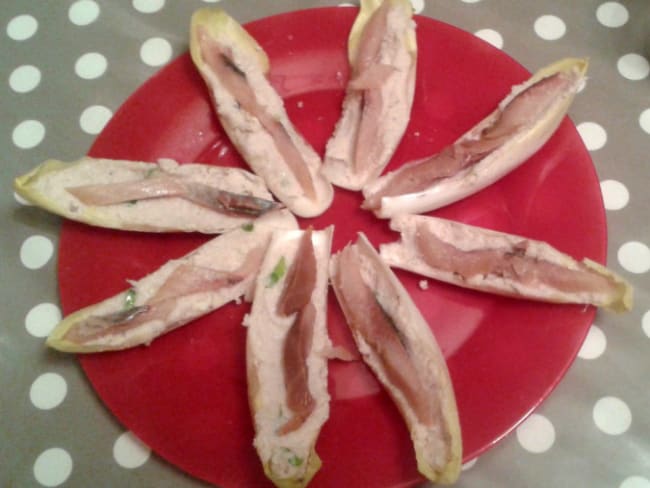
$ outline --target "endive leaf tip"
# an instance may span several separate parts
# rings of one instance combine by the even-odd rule
[[[224,10],[218,7],[202,7],[195,11],[192,15],[190,23],[190,52],[192,59],[197,67],[201,67],[204,63],[201,52],[198,36],[198,28],[201,26],[205,27],[209,34],[214,37],[218,35],[224,37],[230,38],[231,41],[238,44],[240,48],[248,52],[248,54],[255,58],[259,66],[263,73],[268,73],[270,66],[268,58],[265,52],[255,39],[232,17]]]
[[[23,176],[16,177],[13,182],[13,188],[16,193],[20,196],[30,201],[29,195],[25,190],[25,186],[27,182],[26,175],[21,175]]]
[[[621,311],[629,311],[633,308],[634,304],[634,289],[630,286],[625,286],[623,294],[621,298]]]
[[[537,81],[542,78],[552,75],[559,72],[566,72],[564,73],[572,72],[576,73],[578,79],[584,78],[588,68],[589,63],[589,59],[585,57],[580,58],[576,57],[566,57],[555,61],[541,68],[534,73],[530,79],[531,82]]]
[[[634,291],[633,287],[620,278],[616,280],[618,281],[620,293],[612,298],[612,301],[604,306],[605,309],[618,313],[622,313],[629,312],[634,307]]]
[[[62,352],[76,352],[75,348],[70,346],[72,346],[72,344],[64,339],[61,334],[53,332],[46,338],[45,345],[50,348]]]
[[[454,456],[449,461],[441,470],[435,470],[425,458],[421,459],[416,452],[418,471],[431,482],[444,485],[454,484],[459,478],[462,466],[460,457]]]
[[[193,25],[204,20],[206,21],[208,20],[213,21],[221,17],[228,17],[225,11],[219,7],[201,7],[193,12],[191,19],[191,24]]]
[[[587,72],[589,65],[589,58],[587,57],[584,57],[576,59],[576,63],[578,66],[580,72],[583,76]]]
[[[59,351],[68,353],[95,352],[98,348],[91,347],[68,340],[65,338],[69,331],[86,318],[90,314],[87,309],[83,308],[74,312],[67,316],[55,326],[46,339],[45,344],[51,348]]]
[[[67,318],[57,324],[47,337],[45,341],[46,346],[61,351],[66,351],[70,349],[65,346],[68,341],[65,340],[64,337],[71,324],[68,318]]]
[[[359,11],[351,29],[348,39],[348,59],[351,64],[354,64],[356,57],[358,44],[364,29],[367,23],[375,11],[380,8],[384,0],[361,0]],[[408,17],[412,17],[414,13],[414,9],[410,0],[385,0],[393,7],[401,7]],[[417,42],[415,33],[412,29],[407,32],[405,41],[408,49],[411,53],[417,53]]]
[[[40,192],[33,187],[34,182],[38,180],[42,176],[48,173],[53,172],[66,167],[69,164],[58,160],[49,159],[24,174],[16,177],[13,182],[13,187],[17,194],[34,204],[41,205],[48,209],[47,200]]]
[[[265,462],[263,467],[266,475],[273,483],[277,488],[301,488],[306,487],[314,476],[320,469],[322,466],[322,461],[313,447],[312,448],[308,457],[306,469],[302,477],[296,478],[279,478],[272,469],[269,461]]]
[[[618,293],[612,295],[609,300],[601,305],[604,309],[619,313],[628,312],[633,308],[634,302],[634,289],[627,281],[601,264],[586,257],[583,262],[586,266],[601,275],[611,279],[618,285],[617,288]]]

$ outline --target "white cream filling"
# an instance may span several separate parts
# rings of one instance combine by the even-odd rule
[[[389,265],[405,269],[421,275],[454,284],[463,284],[467,287],[500,293],[563,302],[592,303],[608,303],[608,296],[604,293],[580,292],[567,293],[559,291],[543,282],[523,283],[510,280],[494,274],[472,276],[460,282],[458,277],[453,273],[430,267],[420,256],[414,242],[417,224],[423,224],[440,239],[462,251],[487,250],[493,249],[501,251],[511,249],[513,245],[523,241],[527,242],[526,255],[533,259],[541,260],[572,270],[580,269],[578,261],[543,242],[487,229],[471,227],[455,222],[428,216],[400,215],[391,220],[391,228],[402,233],[402,241],[382,245],[380,249],[381,256]]]
[[[390,10],[388,14],[386,35],[382,41],[380,52],[380,63],[393,67],[394,71],[387,77],[380,89],[382,102],[382,111],[379,118],[381,123],[378,135],[381,139],[383,149],[375,164],[362,173],[356,172],[354,168],[354,156],[358,127],[361,114],[361,96],[359,92],[349,91],[344,99],[342,115],[334,130],[334,134],[327,143],[325,161],[323,171],[327,178],[335,184],[344,188],[359,190],[370,179],[380,174],[388,163],[400,140],[409,121],[415,86],[415,53],[409,51],[406,40],[409,32],[414,30],[416,24],[404,13],[404,9],[398,7]]]
[[[257,220],[251,231],[237,229],[214,238],[184,257],[170,261],[154,272],[138,280],[127,280],[134,293],[134,307],[146,304],[181,264],[188,264],[213,269],[217,271],[231,272],[241,267],[251,251],[258,247],[265,247],[274,228],[295,229],[297,224],[294,218],[284,210],[273,215],[269,214]],[[232,286],[213,291],[200,292],[185,296],[179,299],[170,314],[162,320],[155,320],[143,323],[120,334],[110,334],[86,342],[83,346],[87,348],[102,348],[106,349],[119,348],[150,342],[161,334],[186,323],[244,295],[251,287],[256,276],[254,271],[242,281]],[[124,310],[127,289],[117,295],[83,309],[70,316],[71,319],[76,318],[70,325],[91,316],[99,317]]]
[[[254,444],[263,462],[268,464],[275,476],[282,478],[296,478],[304,474],[319,431],[329,414],[329,394],[327,390],[327,359],[325,353],[331,346],[326,325],[327,264],[330,250],[332,228],[324,231],[314,231],[312,236],[317,262],[316,287],[310,299],[316,310],[312,350],[307,359],[309,389],[316,402],[314,411],[300,428],[281,437],[275,432],[290,419],[292,414],[286,402],[286,391],[282,366],[283,348],[286,335],[294,320],[294,316],[282,317],[276,313],[276,307],[285,284],[286,272],[276,284],[271,284],[269,277],[283,256],[288,271],[295,257],[303,231],[278,232],[274,235],[258,277],[251,313],[244,320],[248,327],[247,338],[247,361],[256,375],[259,389],[253,400],[254,410],[253,414],[256,432]]]
[[[102,206],[91,206],[83,204],[65,189],[92,184],[106,184],[139,181],[157,167],[150,163],[132,161],[82,158],[79,162],[69,164],[63,169],[42,174],[28,183],[29,190],[36,193],[61,215],[92,224],[123,229],[162,231],[197,231],[207,233],[219,233],[238,226],[247,221],[250,217],[228,215],[208,209],[184,199],[175,197],[160,198]],[[163,169],[171,174],[181,176],[189,181],[205,184],[215,188],[266,199],[273,199],[260,178],[245,170],[198,164],[187,164],[179,165],[174,161],[165,158],[160,164]]]
[[[266,110],[268,114],[282,125],[305,161],[316,191],[316,201],[306,198],[300,185],[278,150],[273,139],[256,118],[239,108],[235,99],[207,66],[200,68],[201,73],[209,87],[223,127],[238,150],[255,173],[264,180],[273,194],[297,215],[308,217],[318,215],[328,207],[333,197],[333,191],[330,185],[319,173],[321,161],[317,153],[297,132],[289,119],[281,99],[255,61],[246,57],[225,37],[218,42],[230,47],[234,62],[244,73],[253,90],[257,102]]]
[[[543,115],[524,124],[501,146],[477,163],[450,177],[439,180],[426,190],[403,195],[382,197],[381,206],[375,213],[379,218],[388,218],[404,213],[422,213],[442,207],[468,196],[492,184],[527,160],[547,142],[562,121],[577,91],[585,82],[584,77],[578,76],[568,91],[554,101]],[[483,129],[491,124],[493,120],[511,100],[533,83],[529,80],[512,88],[510,94],[500,102],[499,108],[458,139],[457,141],[477,139]],[[367,195],[380,190],[388,183],[387,179],[380,178],[366,187],[363,192]]]
[[[354,334],[360,351],[393,398],[407,423],[418,459],[436,470],[443,468],[448,461],[451,447],[446,443],[443,425],[450,429],[455,430],[449,423],[457,423],[457,415],[453,391],[449,377],[445,360],[428,325],[397,278],[381,260],[367,240],[362,238],[357,247],[360,251],[362,279],[375,292],[377,300],[394,322],[408,348],[423,387],[432,400],[439,403],[442,417],[432,426],[425,425],[420,422],[403,393],[391,385],[378,358],[360,334]]]

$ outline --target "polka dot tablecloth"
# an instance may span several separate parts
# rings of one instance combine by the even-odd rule
[[[2,138],[0,264],[1,287],[0,330],[0,485],[27,487],[149,486],[164,487],[196,487],[205,485],[165,462],[116,421],[101,404],[74,358],[43,348],[43,340],[62,317],[57,292],[56,264],[60,219],[28,205],[12,191],[12,179],[49,157],[72,161],[87,152],[93,140],[130,93],[172,59],[187,50],[188,21],[193,9],[216,2],[242,22],[298,8],[355,5],[328,1],[276,1],[66,0],[45,2],[37,0],[4,0],[0,9],[3,30],[0,51],[2,82],[0,133]],[[650,426],[648,380],[650,361],[650,191],[650,3],[642,0],[556,2],[549,0],[411,0],[416,13],[439,19],[472,33],[513,57],[531,71],[561,57],[570,55],[590,57],[589,83],[569,111],[597,169],[608,222],[608,264],[636,287],[636,305],[624,316],[599,311],[569,372],[550,396],[510,435],[479,457],[465,464],[458,486],[594,487],[650,488]]]

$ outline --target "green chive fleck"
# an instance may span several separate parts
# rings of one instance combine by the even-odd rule
[[[247,232],[252,232],[254,228],[254,224],[251,222],[249,222],[242,225],[242,229]]]
[[[288,459],[288,463],[293,466],[297,466],[295,467],[302,465],[303,461],[303,459],[295,455],[294,455]]]
[[[130,288],[126,293],[124,304],[124,308],[128,310],[129,309],[133,308],[135,306],[136,296],[136,292],[134,288]]]
[[[268,278],[268,282],[267,287],[270,287],[276,284],[284,275],[286,271],[286,264],[284,256],[282,256],[276,265],[271,273]]]

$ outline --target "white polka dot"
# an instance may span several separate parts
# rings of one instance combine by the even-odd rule
[[[603,195],[604,205],[607,210],[619,210],[625,207],[629,201],[629,192],[624,184],[615,180],[603,180],[600,184],[602,195]]]
[[[55,408],[63,402],[67,393],[67,384],[64,378],[58,374],[49,372],[40,375],[32,384],[30,390],[30,400],[35,407],[42,410],[49,410]]]
[[[80,126],[84,132],[93,135],[99,134],[101,132],[112,116],[112,112],[107,107],[99,105],[94,105],[85,109],[80,116]]]
[[[37,235],[29,237],[22,243],[20,251],[20,258],[23,265],[29,269],[37,269],[43,267],[49,261],[53,254],[54,248],[51,240],[45,236]]]
[[[645,79],[650,73],[650,64],[646,58],[641,55],[634,53],[629,53],[619,58],[617,62],[617,68],[619,72],[624,78],[635,81]]]
[[[475,458],[463,464],[462,465],[461,469],[463,470],[461,471],[466,471],[474,467],[478,459],[479,458]]]
[[[631,424],[632,418],[630,410],[626,403],[616,397],[609,396],[601,398],[597,401],[593,409],[593,419],[598,429],[607,434],[612,435],[619,435],[627,431]]]
[[[644,110],[641,114],[639,118],[639,123],[641,127],[646,133],[650,134],[650,108]]]
[[[549,450],[555,441],[555,429],[551,421],[542,415],[534,413],[523,422],[517,429],[517,439],[523,448],[530,452],[537,453],[541,453]]]
[[[640,476],[628,476],[619,486],[619,488],[650,488],[650,480],[644,477]]]
[[[30,149],[40,144],[45,136],[46,130],[43,124],[37,120],[25,120],[17,125],[12,132],[12,140],[15,146],[22,149]]]
[[[566,30],[566,26],[563,20],[556,16],[552,15],[543,15],[536,19],[534,26],[534,30],[539,37],[545,40],[557,40],[564,36]]]
[[[526,450],[533,453],[541,453],[550,449],[554,442],[555,438],[555,430],[553,425],[546,417],[539,414],[533,414],[516,429],[516,436],[521,446]]]
[[[42,486],[49,487],[55,487],[60,485],[66,481],[72,472],[73,464],[72,458],[67,451],[61,448],[55,447],[46,450],[39,455],[34,464],[33,469],[34,477]]]
[[[614,28],[620,27],[627,23],[629,16],[627,9],[621,3],[614,1],[609,1],[602,4],[597,8],[596,15],[598,21],[604,26]]]
[[[649,310],[647,311],[646,311],[642,318],[642,328],[646,336],[650,338],[650,310]]]
[[[411,0],[411,3],[415,14],[420,14],[424,9],[425,4],[424,0]]]
[[[13,70],[9,78],[9,85],[14,92],[21,93],[26,93],[31,91],[37,87],[41,79],[41,73],[38,68],[32,65],[22,65]]]
[[[578,356],[583,359],[595,359],[602,355],[606,348],[607,342],[606,336],[598,326],[592,325],[589,330],[584,342],[581,347],[578,353]]]
[[[78,0],[70,6],[68,13],[69,20],[74,24],[78,26],[85,26],[95,21],[98,17],[100,13],[100,9],[97,3],[92,0]]]
[[[583,122],[578,125],[577,129],[588,150],[593,151],[600,149],[607,143],[607,134],[604,128],[600,125],[594,122]]]
[[[6,31],[8,36],[12,39],[18,41],[22,41],[28,39],[34,35],[38,28],[38,22],[33,16],[25,14],[14,17],[7,25]]]
[[[203,0],[204,3],[217,3],[221,0]]]
[[[115,442],[113,448],[113,455],[116,462],[122,467],[130,469],[136,468],[141,466],[149,459],[151,451],[150,448],[140,441],[132,432],[128,431],[120,435]]]
[[[75,64],[75,72],[80,78],[87,79],[94,79],[100,77],[107,70],[107,60],[101,53],[93,52],[89,52],[79,57]]]
[[[481,0],[462,0],[463,3],[477,3]]]
[[[14,199],[15,199],[17,203],[22,204],[20,205],[32,206],[32,203],[25,199],[20,195],[18,193],[14,192]]]
[[[341,7],[355,7],[358,6],[352,3],[339,3],[338,6]],[[203,0],[205,1],[207,0]]]
[[[646,244],[636,241],[631,241],[623,244],[618,251],[618,260],[622,267],[628,271],[634,273],[644,273],[650,270],[650,250]]]
[[[35,337],[42,338],[48,336],[54,328],[61,320],[61,313],[58,307],[51,303],[42,303],[33,307],[27,314],[25,318],[25,326],[29,334]]]
[[[133,0],[132,3],[134,8],[138,11],[142,13],[154,13],[162,9],[165,4],[165,0]]]
[[[500,33],[495,30],[491,29],[482,29],[474,33],[476,36],[487,42],[497,48],[501,49],[503,46],[503,39]]]
[[[144,63],[150,66],[160,66],[167,62],[171,59],[172,51],[172,47],[168,41],[159,37],[154,37],[145,41],[142,45],[140,51],[140,57]]]

